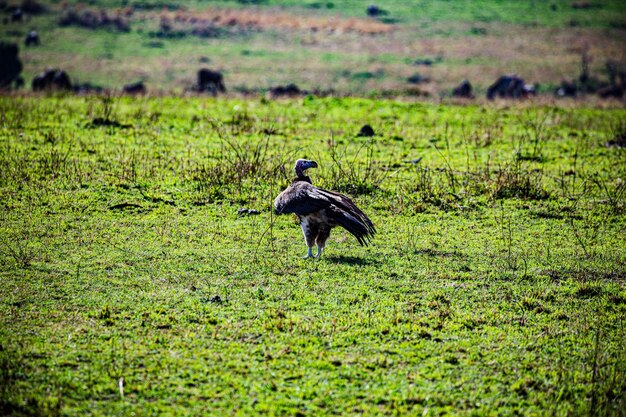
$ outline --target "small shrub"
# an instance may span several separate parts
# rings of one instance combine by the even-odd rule
[[[348,147],[340,152],[334,141],[329,141],[329,151],[333,164],[329,167],[330,177],[328,180],[332,189],[356,195],[370,194],[377,190],[389,174],[388,170],[380,166],[374,160],[374,151],[373,140],[370,139],[359,147],[350,162],[347,156]],[[366,159],[364,164],[357,164],[356,162],[360,154],[364,149],[366,153]]]
[[[591,181],[605,197],[604,201],[616,215],[622,211],[626,205],[626,182],[620,178],[610,181],[603,177],[597,174],[590,176]]]
[[[506,165],[496,172],[495,178],[491,180],[492,186],[491,197],[495,199],[509,198],[513,197],[518,198],[534,200],[541,200],[546,199],[551,195],[543,187],[542,181],[543,175],[541,171],[532,171],[522,168],[520,161],[517,161],[512,164]]]
[[[34,258],[34,252],[27,247],[28,239],[14,239],[10,240],[0,235],[0,254],[12,258],[16,265],[21,268],[26,268],[30,266],[32,261]]]

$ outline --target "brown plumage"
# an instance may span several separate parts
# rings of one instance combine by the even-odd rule
[[[317,162],[300,159],[296,161],[295,169],[297,177],[291,183],[275,200],[274,204],[276,214],[283,214],[294,213],[299,217],[306,243],[308,247],[307,258],[312,256],[312,247],[317,245],[318,251],[314,257],[319,257],[322,253],[332,228],[338,226],[343,227],[354,236],[361,245],[367,245],[375,233],[375,229],[371,221],[354,203],[351,199],[344,195],[313,186],[309,177],[304,174],[305,169],[317,167]]]

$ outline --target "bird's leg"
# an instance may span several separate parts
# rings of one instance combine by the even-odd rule
[[[314,257],[319,258],[320,258],[324,249],[326,242],[330,235],[330,228],[327,226],[322,226],[324,227],[320,227],[318,234],[316,237],[317,251],[317,255]]]
[[[305,259],[309,258],[314,257],[312,253],[312,248],[310,245],[308,248],[307,255],[301,258]]]

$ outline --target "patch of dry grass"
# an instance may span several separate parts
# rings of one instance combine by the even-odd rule
[[[180,24],[197,25],[214,25],[218,27],[240,27],[257,30],[281,30],[288,29],[295,30],[316,31],[335,33],[354,32],[367,35],[390,33],[396,28],[392,25],[386,24],[373,19],[347,18],[336,16],[301,16],[284,12],[278,9],[242,9],[208,8],[200,11],[179,10],[175,11],[164,11],[148,14],[150,18],[167,19]]]

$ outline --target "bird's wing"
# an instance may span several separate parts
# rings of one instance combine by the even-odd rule
[[[274,204],[276,214],[285,214],[294,213],[298,215],[306,215],[330,207],[332,203],[328,196],[319,189],[306,182],[300,181],[292,184],[279,195],[275,200]]]
[[[348,213],[362,223],[366,228],[369,235],[373,235],[376,231],[372,222],[356,205],[350,198],[342,194],[322,189],[318,189],[320,193],[323,193],[332,203],[335,206],[342,211]]]

